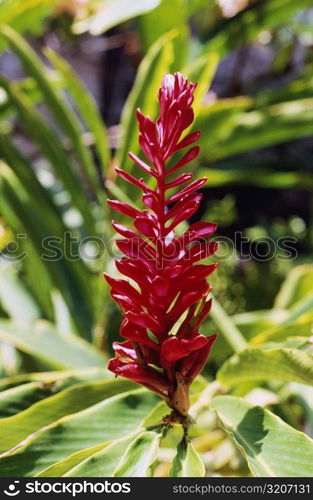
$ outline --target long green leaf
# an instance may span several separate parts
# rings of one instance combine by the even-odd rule
[[[131,444],[138,433],[141,433],[141,429],[130,435],[118,440],[114,441],[101,449],[102,450],[94,450],[90,449],[88,456],[81,460],[75,465],[74,461],[77,461],[78,455],[71,457],[72,467],[68,468],[64,475],[67,477],[113,477],[114,471],[124,454],[129,445]],[[66,459],[62,465],[63,468],[69,466],[70,460]]]
[[[304,425],[304,429],[306,433],[313,439],[313,388],[302,384],[292,383],[288,388],[293,399],[302,407],[304,414],[305,421]]]
[[[17,375],[0,379],[0,391],[8,389],[28,382],[37,381],[43,384],[53,384],[57,381],[59,385],[63,386],[63,381],[67,379],[66,386],[68,386],[77,383],[112,378],[112,374],[108,370],[103,371],[103,368],[97,367],[92,368],[57,371],[36,372]]]
[[[289,308],[301,300],[306,298],[313,293],[313,266],[309,264],[294,267],[288,274],[275,300],[274,308]]]
[[[275,327],[281,322],[288,317],[288,311],[281,309],[271,309],[267,310],[260,310],[236,314],[237,315],[232,316],[233,321],[243,334],[246,340],[252,339],[257,335],[273,327]]]
[[[41,34],[47,22],[49,16],[55,8],[56,0],[29,0],[25,2],[17,0],[2,0],[0,4],[0,24],[8,24],[21,32],[27,31],[37,35]],[[0,48],[3,49],[3,44],[1,43]]]
[[[140,427],[145,415],[153,408],[157,401],[157,397],[148,391],[140,389],[112,397],[76,414],[67,416],[57,421],[49,427],[28,438],[24,443],[13,452],[0,458],[0,475],[5,477],[24,476],[33,476],[77,451],[126,436]]]
[[[44,321],[40,321],[36,323],[31,327],[25,327],[6,320],[0,320],[0,340],[8,343],[25,353],[30,355],[55,368],[80,368],[98,366],[105,366],[105,359],[103,355],[88,343],[82,339],[72,335],[62,336],[55,331],[52,325]]]
[[[161,435],[162,434],[150,431],[144,431],[133,440],[122,457],[117,467],[114,472],[114,477],[148,477],[150,474],[150,468],[156,460],[158,456],[159,444]]]
[[[177,447],[177,452],[173,460],[171,468],[169,472],[169,477],[203,477],[205,474],[205,468],[203,463],[200,457],[193,447],[191,443],[188,439],[184,438],[180,442]]]
[[[173,71],[179,71],[185,62],[188,55],[188,41],[189,31],[186,0],[171,0],[171,3],[166,0],[161,0],[160,5],[139,19],[139,28],[140,36],[143,46],[145,54],[150,46],[162,36],[172,30],[177,30],[177,35],[173,41],[174,58]]]
[[[84,220],[87,229],[91,235],[97,235],[93,218],[91,214],[89,202],[86,194],[69,158],[62,144],[50,126],[34,107],[29,98],[21,92],[17,84],[9,81],[2,75],[0,75],[0,85],[7,93],[10,99],[11,104],[15,107],[21,122],[27,132],[34,140],[42,153],[48,159],[55,171],[56,176],[62,181],[64,186],[69,192],[73,202],[80,212]]]
[[[229,345],[233,348],[234,352],[237,352],[243,349],[248,345],[246,341],[239,330],[235,325],[232,320],[227,314],[215,297],[213,301],[213,306],[211,311],[211,315],[214,322],[218,327],[225,338]]]
[[[40,318],[40,310],[32,295],[28,292],[26,288],[14,273],[9,270],[1,269],[0,292],[0,302],[3,308],[9,315],[13,319],[25,323],[30,323],[35,320]]]
[[[94,164],[90,150],[84,144],[82,138],[82,131],[79,127],[77,118],[73,113],[60,93],[54,87],[51,83],[47,75],[47,69],[43,66],[42,62],[26,41],[16,32],[8,26],[3,26],[1,32],[21,61],[28,74],[34,78],[38,87],[44,98],[45,103],[67,136],[71,140],[76,157],[84,167],[85,173],[96,195],[99,195],[100,189],[100,185],[95,164]],[[103,202],[102,196],[98,199]],[[86,93],[85,89],[82,94]]]
[[[207,92],[210,87],[219,61],[217,53],[212,52],[210,54],[196,58],[193,62],[189,64],[184,68],[183,73],[187,75],[190,81],[197,81],[197,86],[195,90],[193,108],[196,116],[200,112],[203,106],[203,101]]]
[[[106,175],[110,160],[109,147],[106,129],[98,109],[97,104],[88,90],[69,64],[55,52],[50,48],[46,48],[44,53],[62,76],[64,84],[72,96],[75,104],[81,116],[84,120],[89,130],[93,135],[94,144],[102,165],[102,172]]]
[[[50,384],[45,385],[40,382],[29,382],[15,387],[4,390],[0,392],[0,418],[5,420],[24,410],[38,401],[53,394],[55,388],[55,384],[48,385]],[[0,448],[1,450],[2,443],[0,443]]]
[[[24,252],[19,251],[21,261],[24,261],[24,265],[37,263],[35,280],[38,284],[38,273],[42,278],[44,287],[36,290],[37,295],[44,292],[51,293],[48,287],[59,289],[70,311],[78,330],[82,336],[91,339],[91,331],[93,323],[94,306],[95,302],[91,277],[82,261],[66,258],[66,242],[65,227],[50,206],[49,201],[43,202],[41,197],[34,198],[29,185],[27,192],[18,177],[5,165],[0,163],[0,189],[1,193],[0,202],[0,210],[5,220],[15,233],[25,235],[18,242]],[[45,245],[50,241],[57,242],[61,256],[57,259],[45,258],[47,247]],[[73,248],[78,251],[78,241],[76,240]],[[34,268],[29,270],[34,274]],[[45,219],[41,216],[45,212]]]
[[[10,450],[25,439],[31,434],[65,416],[71,414],[78,412],[112,396],[131,390],[135,386],[130,381],[122,380],[109,380],[77,384],[53,395],[53,386],[41,387],[41,397],[50,396],[37,402],[24,411],[14,416],[2,419],[0,423],[0,453]],[[34,382],[26,385],[40,385]],[[16,392],[20,387],[10,390]],[[0,392],[0,405],[2,396]]]
[[[104,443],[80,450],[70,455],[64,459],[59,461],[43,470],[35,475],[37,477],[60,477],[64,475],[69,472],[77,466],[84,463],[84,461],[98,452],[110,445],[110,441]]]
[[[262,331],[251,340],[251,345],[256,346],[261,346],[266,343],[273,342],[280,342],[284,341],[290,337],[298,336],[310,338],[312,331],[313,320],[312,313],[307,313],[309,314],[305,314],[297,320],[284,323],[269,328]]]
[[[263,169],[257,168],[256,170],[251,164],[251,169],[231,170],[215,169],[210,167],[197,169],[197,177],[202,177],[207,176],[208,180],[205,187],[217,187],[224,186],[229,184],[233,185],[242,184],[253,186],[268,188],[285,189],[296,188],[296,187],[312,191],[313,189],[313,184],[312,175],[305,172],[274,172],[269,170],[265,165]],[[253,169],[253,176],[250,174]]]
[[[80,34],[88,31],[93,35],[98,35],[121,23],[155,8],[160,2],[160,0],[136,0],[136,2],[125,0],[103,0],[95,13],[76,19],[72,28],[75,34]]]
[[[46,372],[31,373],[0,379],[0,399],[1,417],[7,417],[12,416],[27,409],[32,405],[44,398],[55,395],[60,392],[71,386],[83,383],[107,380],[112,377],[111,373],[106,370],[102,368],[92,368],[77,370],[71,370],[52,372],[54,371]],[[45,416],[41,414],[40,418],[44,422]],[[16,420],[12,419],[5,421],[13,423]],[[10,438],[15,439],[15,437],[12,433]]]
[[[252,109],[251,111],[242,113],[238,112],[229,113],[222,124],[219,120],[222,115],[221,111],[216,107],[221,105],[219,102],[203,109],[196,119],[195,126],[201,130],[208,132],[201,135],[200,141],[203,156],[212,161],[248,151],[312,135],[313,131],[313,98],[308,98],[291,102],[285,102],[258,109]]]
[[[251,405],[242,399],[230,396],[216,396],[212,402],[212,407],[216,410],[222,425],[242,451],[254,476],[261,477],[313,477],[313,441],[306,435],[292,428],[275,415],[268,411]]]
[[[301,350],[284,348],[270,349],[263,350],[259,348],[250,348],[242,351],[225,362],[218,372],[218,380],[222,383],[228,386],[236,386],[238,383],[255,380],[277,380],[287,382],[296,382],[313,385],[313,355]]]

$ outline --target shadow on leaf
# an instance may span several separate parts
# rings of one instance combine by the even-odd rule
[[[265,415],[263,409],[260,407],[256,407],[251,409],[247,412],[242,420],[237,427],[236,432],[236,436],[238,441],[244,448],[246,452],[249,456],[253,456],[258,454],[262,452],[263,441],[268,433],[264,426],[264,419]]]

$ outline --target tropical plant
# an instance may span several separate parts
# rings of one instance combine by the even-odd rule
[[[195,140],[194,130],[201,129],[199,156],[193,148],[185,160],[193,159],[192,170],[197,188],[205,176],[209,195],[215,189],[245,185],[280,190],[301,188],[311,197],[313,179],[309,168],[310,156],[284,155],[275,162],[259,153],[260,149],[312,136],[312,82],[310,52],[306,55],[304,71],[265,91],[261,85],[241,87],[239,96],[218,97],[214,92],[208,95],[219,61],[245,45],[270,36],[278,47],[272,71],[281,72],[304,28],[309,38],[310,17],[301,18],[301,9],[311,6],[311,1],[273,0],[254,1],[226,20],[214,1],[190,0],[117,2],[89,1],[79,6],[71,1],[72,31],[99,34],[124,22],[120,30],[136,27],[143,53],[132,89],[122,110],[118,145],[111,145],[108,132],[95,101],[69,63],[49,47],[39,56],[20,33],[42,34],[52,16],[55,24],[65,8],[63,2],[39,0],[29,9],[28,1],[4,0],[0,7],[0,49],[9,48],[23,65],[24,76],[17,80],[0,76],[0,374],[0,476],[8,476],[213,476],[312,476],[313,440],[313,362],[312,335],[313,271],[311,263],[312,229],[299,227],[306,253],[298,261],[270,262],[267,268],[252,262],[249,286],[240,273],[240,255],[223,265],[211,276],[215,295],[209,317],[203,321],[196,340],[202,342],[208,332],[218,331],[219,335],[204,370],[190,385],[190,416],[196,423],[188,426],[188,436],[177,422],[161,421],[170,411],[157,395],[129,380],[115,379],[106,368],[112,342],[118,341],[122,315],[111,299],[101,271],[109,273],[114,296],[121,305],[120,292],[136,303],[137,293],[117,280],[110,251],[112,213],[106,204],[107,197],[118,199],[113,208],[132,205],[145,239],[151,237],[140,203],[138,184],[134,179],[139,166],[145,166],[137,139],[135,109],[141,108],[140,125],[143,136],[151,134],[149,116],[155,121],[158,112],[157,91],[163,75],[179,71],[198,83],[194,99],[195,123],[186,127],[185,134]],[[127,331],[126,339],[137,332],[141,353],[143,337],[155,354],[150,364],[156,379],[161,380],[159,332],[149,322]],[[223,228],[222,215],[235,219],[233,198],[210,201],[208,220],[220,221],[220,232]],[[289,227],[279,221],[246,229],[251,232],[285,234],[297,227],[295,213]],[[205,215],[188,229],[185,199],[181,206],[179,233],[209,227]],[[179,315],[171,318],[170,329],[182,332],[183,326],[176,323],[190,304],[177,304]],[[154,176],[144,174],[140,187],[154,193]],[[233,307],[242,286],[250,306]],[[125,234],[125,209],[114,226]],[[117,362],[125,363],[125,349],[118,344]],[[179,182],[190,178],[183,165]],[[137,313],[122,306],[131,321]],[[143,296],[148,300],[153,289],[149,286]],[[172,335],[171,344],[179,343],[179,335]],[[202,278],[195,285],[206,291]],[[175,153],[169,168],[179,161]],[[137,268],[135,278],[142,276],[142,269]],[[182,362],[171,359],[171,367]],[[276,293],[285,274],[285,281]]]

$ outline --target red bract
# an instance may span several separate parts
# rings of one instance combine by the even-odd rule
[[[114,343],[115,358],[109,361],[109,369],[116,374],[137,382],[155,392],[165,399],[170,407],[183,416],[188,415],[189,401],[189,388],[192,381],[203,368],[217,335],[206,337],[198,333],[199,327],[209,312],[211,301],[207,299],[210,289],[206,279],[215,269],[216,264],[205,265],[198,262],[211,256],[217,250],[217,244],[204,240],[216,231],[215,224],[204,222],[193,223],[186,232],[178,236],[175,232],[178,225],[193,215],[198,209],[202,195],[196,192],[206,182],[205,178],[190,182],[192,175],[174,173],[198,156],[200,146],[192,146],[200,136],[200,132],[189,133],[181,139],[183,132],[192,124],[194,117],[192,106],[196,84],[190,83],[179,73],[164,76],[159,92],[160,116],[155,122],[137,110],[140,135],[139,143],[146,158],[145,162],[130,152],[130,157],[138,167],[155,179],[156,188],[152,189],[142,179],[138,179],[120,169],[115,169],[118,175],[143,191],[142,201],[147,209],[141,211],[122,202],[108,200],[109,205],[116,211],[133,219],[132,228],[113,222],[113,227],[123,237],[117,240],[117,246],[125,256],[115,264],[120,272],[135,283],[134,287],[126,280],[106,277],[111,289],[112,298],[121,306],[124,317],[120,332],[127,341]],[[168,165],[173,154],[190,146],[180,159]],[[186,185],[174,194],[169,191],[182,185]]]

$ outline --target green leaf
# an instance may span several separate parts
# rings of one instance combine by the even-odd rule
[[[313,438],[313,388],[309,387],[305,385],[296,383],[292,383],[288,388],[293,399],[302,407],[304,415],[305,422],[304,423],[304,427],[305,433],[309,435],[309,437]]]
[[[232,319],[236,325],[244,335],[245,339],[249,340],[253,338],[260,333],[275,327],[282,321],[288,317],[288,312],[284,310],[280,309],[271,309],[269,310],[261,310],[242,313],[232,316]]]
[[[16,82],[20,91],[28,96],[28,97],[33,103],[35,105],[42,101],[42,95],[38,89],[35,80],[31,77],[27,77],[16,80]],[[5,91],[2,91],[0,97],[0,116],[3,121],[8,118],[16,115],[16,110],[10,105],[10,101]],[[47,75],[52,85],[57,89],[63,89],[64,85],[62,80],[59,75],[55,72],[51,72]]]
[[[100,450],[93,450],[91,449],[85,459],[81,460],[77,465],[67,470],[64,476],[69,477],[113,477],[114,471],[124,454],[129,445],[131,444],[138,433],[141,433],[141,429],[124,438],[109,443]],[[66,464],[69,465],[69,459]],[[73,458],[77,459],[78,455]]]
[[[5,416],[13,415],[26,409],[31,405],[45,397],[52,396],[65,389],[74,385],[89,382],[108,380],[114,377],[108,370],[101,368],[91,368],[76,370],[55,371],[31,373],[14,376],[0,379],[0,389],[1,411],[8,414]]]
[[[72,29],[75,34],[80,34],[88,31],[93,35],[98,35],[121,23],[151,10],[158,6],[161,0],[136,0],[136,2],[131,2],[127,0],[102,0],[101,4],[98,4],[97,9],[95,14],[88,15],[81,18],[77,17],[73,25]]]
[[[210,105],[202,106],[197,116],[193,125],[193,129],[202,131],[202,135],[200,136],[199,143],[202,149],[200,154],[205,158],[212,158],[208,156],[209,149],[218,148],[220,143],[226,140],[237,125],[238,117],[245,115],[244,111],[250,109],[253,104],[253,100],[251,98],[244,96],[228,99],[220,99]],[[228,151],[227,149],[223,151],[224,156],[228,156]]]
[[[263,89],[256,97],[256,103],[257,107],[262,106],[266,106],[270,104],[276,104],[280,102],[295,101],[298,99],[308,98],[312,96],[313,80],[312,75],[310,71],[305,71],[303,75],[299,78],[295,78],[287,82],[285,85],[279,86],[279,88],[273,89]]]
[[[197,86],[195,90],[193,108],[196,115],[201,112],[203,105],[203,100],[207,92],[211,85],[219,61],[217,53],[212,52],[212,53],[199,57],[187,66],[183,71],[184,75],[188,75],[188,80],[197,82]]]
[[[14,52],[19,58],[27,73],[34,78],[47,106],[72,143],[73,149],[77,158],[81,163],[84,169],[86,175],[96,195],[99,195],[101,186],[97,175],[97,171],[90,151],[84,144],[82,138],[82,131],[79,126],[77,118],[73,113],[60,93],[53,86],[47,75],[47,69],[43,66],[42,62],[26,41],[21,36],[8,26],[2,26],[1,33],[6,39]],[[101,195],[98,201],[103,201]],[[86,90],[82,93],[86,94]]]
[[[295,321],[291,321],[285,324],[277,325],[263,331],[255,336],[251,341],[251,345],[256,346],[261,346],[266,343],[271,342],[280,342],[284,341],[290,337],[294,337],[295,335],[298,337],[310,337],[312,333],[312,322],[313,324],[312,312],[304,315]]]
[[[114,477],[146,477],[150,476],[150,468],[156,460],[158,456],[159,445],[161,434],[150,431],[144,431],[132,441],[114,472]]]
[[[0,292],[0,302],[3,308],[13,320],[19,321],[22,323],[30,323],[35,320],[40,318],[40,309],[32,296],[23,285],[21,281],[17,277],[15,273],[8,269],[1,269]]]
[[[280,324],[284,325],[288,325],[292,322],[299,322],[311,319],[313,322],[313,312],[312,314],[313,306],[313,293],[311,293],[291,307],[289,316]]]
[[[0,418],[6,420],[6,417],[10,417],[24,410],[41,399],[49,396],[54,393],[55,387],[52,383],[51,387],[49,384],[45,385],[40,382],[29,382],[15,387],[4,390],[0,392]],[[0,441],[0,451],[2,444]]]
[[[43,305],[40,299],[42,295],[49,296],[53,288],[59,289],[70,311],[78,331],[84,337],[91,339],[92,318],[94,307],[94,297],[91,276],[83,262],[66,258],[65,233],[67,229],[62,220],[61,215],[45,190],[35,179],[31,168],[21,155],[16,153],[14,146],[7,144],[3,150],[3,142],[0,138],[0,149],[13,162],[16,173],[0,161],[0,188],[1,192],[0,203],[0,210],[5,220],[16,234],[26,234],[26,236],[18,241],[19,255],[24,255],[23,261],[24,267],[30,266],[28,281],[31,277],[31,287],[39,303]],[[60,244],[61,258],[52,260],[43,258],[47,249],[46,244],[52,234]],[[44,309],[51,318],[51,302],[44,303]],[[74,249],[78,252],[78,242],[74,242]],[[29,169],[32,174],[22,174]],[[34,269],[38,270],[34,279]],[[39,273],[41,280],[36,279]],[[45,213],[45,219],[40,215]]]
[[[90,211],[90,204],[81,182],[77,175],[69,156],[56,134],[51,128],[51,124],[46,121],[34,107],[32,102],[27,95],[23,93],[15,82],[10,82],[2,75],[0,75],[0,85],[7,93],[10,99],[10,103],[15,107],[19,117],[20,123],[36,143],[40,151],[49,161],[55,172],[56,176],[60,179],[70,195],[73,203],[81,213],[87,229],[91,235],[97,235],[94,221]]]
[[[215,0],[187,0],[188,8],[190,14],[194,14],[196,12],[201,9],[209,6],[213,6],[213,8],[215,4]]]
[[[234,386],[241,382],[256,380],[277,380],[285,382],[296,382],[313,385],[313,355],[299,349],[281,348],[263,350],[259,348],[250,348],[244,350],[227,360],[220,369],[218,373],[218,380],[222,383],[228,386]]]
[[[213,306],[211,311],[211,315],[212,319],[223,335],[230,346],[233,348],[234,352],[237,352],[246,347],[247,343],[241,333],[235,325],[232,320],[227,314],[215,297],[213,301]]]
[[[177,447],[177,452],[173,460],[171,468],[169,472],[169,477],[205,477],[205,468],[203,463],[200,457],[193,447],[191,443],[188,439],[184,437]]]
[[[71,414],[78,412],[112,396],[131,390],[135,384],[125,380],[101,381],[81,384],[77,384],[53,395],[54,386],[50,385],[41,387],[41,397],[50,396],[34,404],[24,411],[12,417],[1,420],[0,425],[0,454],[11,449],[26,438],[31,434],[65,416]],[[9,390],[12,392],[18,392],[19,387]],[[0,393],[0,404],[2,403],[1,399],[3,393]],[[32,384],[37,386],[40,384],[32,382]]]
[[[275,300],[274,308],[289,308],[293,306],[298,302],[306,298],[313,293],[313,266],[309,264],[297,266],[289,272]]]
[[[254,407],[242,399],[230,396],[216,396],[212,401],[212,406],[216,411],[224,428],[238,446],[244,455],[253,475],[259,477],[313,477],[313,441],[307,436],[301,432],[292,428],[275,415],[270,412],[259,407]]]
[[[32,0],[31,3],[27,2],[22,2],[14,0],[2,0],[0,3],[0,24],[8,24],[16,29],[20,32],[26,31],[37,35],[41,34],[44,28],[47,23],[48,17],[55,10],[56,0]],[[1,47],[2,49],[2,42]]]
[[[59,55],[50,48],[48,47],[44,50],[45,54],[61,75],[63,79],[64,84],[73,98],[74,103],[93,136],[95,147],[102,165],[102,172],[106,173],[109,166],[110,158],[109,147],[105,125],[99,112],[97,104],[93,97],[69,64]]]
[[[34,435],[30,435],[24,442],[11,453],[0,457],[0,475],[6,477],[26,476],[31,477],[79,450],[98,445],[126,436],[141,426],[145,417],[157,403],[158,399],[154,394],[145,390],[140,389],[112,397],[80,412],[62,418]]]
[[[34,381],[39,382],[43,385],[48,384],[56,384],[62,388],[78,383],[90,381],[102,380],[104,379],[113,378],[113,374],[107,370],[103,370],[103,368],[96,367],[94,368],[90,368],[74,370],[39,372],[30,373],[17,375],[0,379],[0,391],[1,391],[15,387],[19,385]]]
[[[188,55],[188,38],[189,34],[187,5],[185,0],[171,0],[171,3],[166,0],[162,0],[158,7],[143,16],[139,20],[140,36],[143,46],[145,54],[150,46],[163,35],[172,30],[177,30],[177,35],[173,41],[174,57],[173,71],[180,70]]]
[[[60,369],[69,368],[80,368],[96,366],[105,366],[105,358],[98,350],[84,340],[72,335],[63,336],[59,335],[49,323],[44,321],[37,321],[30,329],[6,320],[0,320],[0,340],[8,343],[14,346],[18,349],[38,359],[52,367]]]
[[[203,109],[196,119],[195,126],[201,130],[209,130],[199,139],[202,147],[202,155],[211,162],[237,154],[285,142],[312,135],[313,131],[313,98],[308,98],[291,102],[284,102],[257,109],[253,109],[245,112],[235,112],[226,114],[226,118],[222,124],[218,121],[223,116],[218,108],[220,105],[219,101]],[[232,102],[236,103],[236,99],[228,101],[229,109]]]
[[[95,454],[99,451],[107,447],[111,442],[107,442],[97,445],[81,450],[70,455],[64,459],[59,461],[43,470],[35,475],[37,477],[61,477],[65,475],[65,474],[81,464],[87,459]]]
[[[297,349],[303,351],[307,352],[305,353],[313,354],[313,345],[307,337],[296,336],[294,337],[290,336],[287,340],[280,342],[269,342],[263,345],[261,349],[267,350],[277,348]]]
[[[270,170],[265,166],[262,169],[254,167],[250,162],[251,168],[228,169],[201,168],[197,170],[197,177],[209,176],[205,187],[216,187],[228,185],[247,184],[247,185],[260,187],[286,189],[299,187],[307,190],[313,188],[313,183],[312,176],[304,172],[274,172]],[[251,171],[253,167],[253,177],[251,175]]]
[[[204,46],[203,51],[208,52],[214,50],[218,51],[221,56],[225,56],[228,52],[233,51],[236,47],[246,45],[249,41],[253,40],[260,31],[265,30],[270,30],[290,19],[298,10],[311,6],[311,0],[299,0],[295,3],[294,0],[262,0],[249,5],[248,7],[229,19],[224,19],[207,34],[208,41]]]

